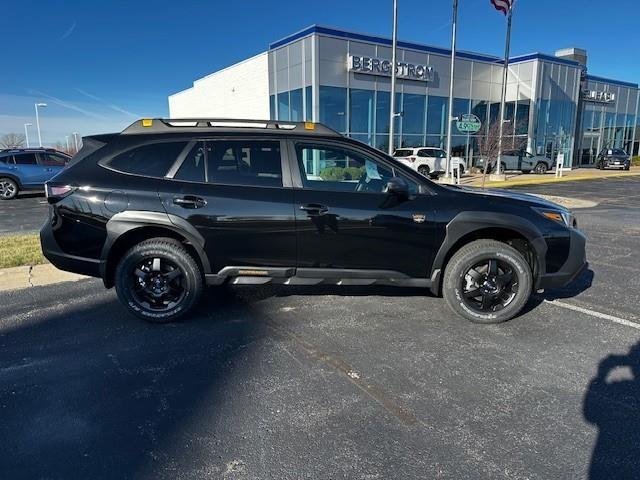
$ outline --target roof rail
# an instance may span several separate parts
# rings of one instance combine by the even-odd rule
[[[293,122],[272,120],[213,118],[182,118],[176,119],[154,118],[137,120],[122,131],[122,134],[130,134],[153,133],[218,131],[234,129],[250,131],[258,129],[268,130],[274,133],[278,130],[284,130],[291,133],[311,135],[320,135],[341,136],[338,132],[320,123],[308,122]]]

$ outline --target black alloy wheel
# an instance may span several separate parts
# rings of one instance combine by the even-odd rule
[[[428,165],[422,165],[418,167],[418,172],[423,175],[423,176],[428,177],[430,173],[430,169]]]
[[[132,283],[132,294],[138,303],[148,309],[159,312],[171,311],[186,295],[185,274],[179,266],[175,265],[172,261],[158,257],[145,259],[133,268],[130,279]]]
[[[511,266],[503,261],[492,258],[480,262],[472,266],[461,279],[462,298],[468,307],[481,313],[496,312],[505,308],[514,300],[518,290],[518,278]]]

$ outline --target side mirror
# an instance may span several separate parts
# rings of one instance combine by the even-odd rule
[[[386,192],[390,195],[405,199],[409,197],[409,186],[407,182],[402,178],[398,177],[394,177],[388,180],[386,188]]]

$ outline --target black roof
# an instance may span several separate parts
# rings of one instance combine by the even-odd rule
[[[179,133],[226,132],[232,132],[254,133],[258,130],[262,133],[280,134],[284,132],[288,134],[303,135],[341,136],[338,132],[322,124],[311,122],[295,122],[268,120],[212,118],[195,118],[169,119],[155,118],[153,119],[142,119],[135,122],[123,130],[121,134],[146,134]]]

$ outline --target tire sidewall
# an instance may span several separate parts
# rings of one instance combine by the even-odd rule
[[[443,288],[443,295],[448,304],[454,311],[472,322],[486,324],[499,323],[509,320],[519,313],[528,300],[532,289],[532,280],[531,269],[521,254],[511,247],[496,241],[495,246],[484,251],[474,248],[463,248],[453,256],[445,272]],[[462,297],[462,279],[468,270],[475,264],[490,259],[495,259],[503,261],[512,267],[518,278],[518,291],[516,296],[508,306],[498,312],[480,313],[467,306]],[[467,246],[473,246],[475,242]]]
[[[202,275],[195,262],[186,251],[176,245],[160,242],[156,244],[151,243],[147,244],[143,242],[127,252],[118,265],[115,275],[115,287],[119,298],[129,311],[138,317],[153,323],[165,323],[173,321],[187,313],[195,304],[199,298],[202,287]],[[185,296],[175,307],[170,310],[159,312],[148,309],[138,303],[132,293],[130,277],[134,268],[145,259],[151,257],[170,260],[182,270],[185,283]]]
[[[418,167],[418,173],[423,174],[421,175],[428,176],[430,173],[430,169],[428,165],[422,165]]]

